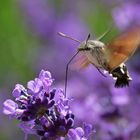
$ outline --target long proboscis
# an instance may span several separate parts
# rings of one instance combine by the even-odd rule
[[[64,94],[66,98],[67,89],[67,86],[68,74],[69,65],[72,61],[78,54],[80,51],[78,50],[71,58],[69,61],[66,66],[66,70],[65,81],[65,89]]]

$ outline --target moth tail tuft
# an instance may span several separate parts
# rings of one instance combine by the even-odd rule
[[[122,88],[128,86],[129,86],[129,82],[131,81],[130,78],[126,77],[121,77],[123,78],[117,78],[115,83],[115,87],[118,88]]]
[[[113,78],[116,80],[115,85],[116,88],[120,88],[124,87],[129,86],[129,83],[132,79],[129,75],[128,71],[125,65],[126,64],[123,64],[121,65],[115,69],[111,72]]]

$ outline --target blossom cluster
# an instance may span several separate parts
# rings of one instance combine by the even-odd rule
[[[51,89],[51,86],[54,80],[52,79],[51,74],[50,72],[42,70],[39,75],[39,77],[32,80],[27,83],[27,89],[23,86],[19,84],[16,84],[15,88],[12,93],[15,98],[15,101],[8,99],[4,102],[4,106],[3,110],[4,114],[5,114],[20,121],[20,125],[21,129],[26,133],[24,134],[33,134],[38,136],[43,140],[53,140],[58,139],[79,140],[86,140],[90,137],[92,130],[92,126],[89,124],[85,124],[84,122],[84,127],[82,128],[80,127],[74,128],[74,115],[70,109],[70,107],[69,102],[72,100],[65,97],[62,89]]]

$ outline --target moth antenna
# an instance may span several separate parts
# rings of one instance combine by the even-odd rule
[[[89,37],[91,36],[89,32],[87,39],[86,38],[86,42],[91,38]]]
[[[71,37],[61,32],[58,32],[58,36],[59,35],[66,38],[73,40],[79,43],[80,43],[82,42],[77,39]]]
[[[67,87],[68,73],[68,71],[69,65],[72,61],[77,55],[80,51],[78,50],[71,58],[68,62],[66,66],[66,70],[65,81],[65,89],[64,94],[66,98]]]
[[[85,44],[87,47],[88,40],[89,40],[91,35],[90,34],[89,32],[87,39],[86,40],[86,44]]]
[[[113,24],[111,24],[111,25],[102,35],[97,38],[97,40],[101,41],[112,29],[113,28]]]

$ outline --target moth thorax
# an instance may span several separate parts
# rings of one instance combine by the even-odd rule
[[[90,51],[87,51],[86,54],[87,57],[91,63],[97,67],[104,69],[105,69],[106,66],[105,65],[107,62],[105,51],[104,46],[105,46],[104,43],[103,43],[99,41],[93,40],[89,40],[88,43],[87,47],[90,48]]]
[[[78,48],[79,49],[85,50],[83,49],[88,48],[92,50],[97,47],[104,47],[105,44],[100,41],[96,40],[90,40],[82,42]]]
[[[105,44],[103,42],[96,40],[89,40],[87,43],[87,47],[91,48],[92,49],[96,47],[104,47]]]

